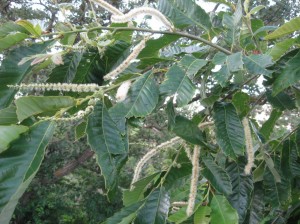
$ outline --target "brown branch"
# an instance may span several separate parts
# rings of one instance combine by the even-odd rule
[[[59,169],[54,172],[54,177],[57,178],[61,178],[66,175],[67,175],[77,168],[80,165],[90,158],[94,155],[94,152],[91,150],[88,149],[84,151],[77,159],[73,160],[68,163],[63,167]]]

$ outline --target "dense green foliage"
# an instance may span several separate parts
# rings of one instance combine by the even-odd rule
[[[299,43],[300,19],[294,9],[283,9],[282,14],[289,10],[288,21],[271,21],[265,16],[278,5],[267,7],[259,5],[259,1],[236,1],[214,0],[218,5],[209,15],[193,0],[161,0],[149,3],[150,9],[141,9],[162,22],[163,27],[158,30],[150,29],[151,23],[125,20],[140,9],[134,9],[124,16],[116,9],[95,0],[102,14],[98,15],[90,3],[82,10],[90,9],[89,18],[83,13],[68,15],[73,9],[78,12],[76,5],[66,4],[46,5],[54,15],[60,11],[64,17],[63,23],[50,20],[50,28],[43,31],[41,27],[25,19],[3,23],[0,27],[0,49],[3,53],[0,72],[0,223],[9,223],[13,216],[15,222],[31,222],[40,223],[47,217],[47,223],[137,223],[141,224],[158,223],[210,223],[214,224],[299,223],[300,215],[300,125],[297,117],[300,105],[300,54]],[[144,133],[148,127],[159,135],[146,140]],[[270,109],[268,119],[259,120],[259,113]],[[35,196],[44,195],[43,200],[30,202],[31,194]],[[71,174],[74,169],[90,157],[86,167],[81,167]],[[58,137],[62,138],[59,144],[52,142],[46,152],[47,144]],[[78,157],[78,153],[84,155],[68,165],[64,162]],[[13,214],[19,200],[24,194],[20,205]],[[68,145],[73,139],[77,141],[74,146]],[[289,6],[300,4],[290,1]],[[147,170],[143,169],[146,163],[150,165]],[[219,11],[220,4],[227,6]],[[64,204],[56,203],[63,198]],[[43,188],[48,183],[51,187]],[[54,171],[56,178],[51,177]],[[145,157],[138,159],[144,153]]]

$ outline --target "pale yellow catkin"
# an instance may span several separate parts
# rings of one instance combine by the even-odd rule
[[[134,175],[131,184],[131,189],[133,189],[133,185],[137,180],[138,182],[139,177],[140,177],[143,166],[155,155],[161,150],[158,150],[165,147],[169,147],[173,145],[178,142],[178,141],[182,139],[179,137],[175,137],[170,140],[163,143],[150,150],[149,152],[144,155],[138,163],[136,167],[135,166]]]
[[[111,20],[115,23],[123,23],[128,22],[133,18],[139,15],[150,15],[161,21],[162,24],[173,31],[174,27],[170,21],[158,10],[150,7],[140,7],[130,10],[127,14],[123,15],[112,15]]]
[[[92,0],[93,2],[97,4],[101,7],[105,9],[114,15],[120,15],[120,16],[124,15],[123,13],[116,8],[110,4],[103,0]]]
[[[117,102],[121,102],[121,101],[125,100],[126,97],[128,92],[131,85],[131,81],[129,80],[124,82],[123,82],[118,89],[116,95]]]
[[[245,118],[247,117],[243,118],[242,122],[244,129],[245,138],[245,142],[247,157],[247,163],[244,169],[244,173],[247,175],[249,175],[254,164],[254,153],[252,140],[251,131],[249,124],[249,122],[247,118]]]
[[[186,212],[187,216],[191,216],[193,213],[196,198],[197,194],[197,189],[199,174],[199,162],[200,150],[200,146],[196,145],[194,148],[192,164],[193,165],[192,172],[190,187],[190,191],[189,196],[187,208]]]
[[[140,43],[136,45],[136,46],[128,57],[116,68],[110,72],[108,73],[104,76],[104,80],[108,80],[115,79],[117,75],[124,71],[130,64],[132,60],[134,60],[139,54],[145,46],[146,44],[146,39],[143,39]]]

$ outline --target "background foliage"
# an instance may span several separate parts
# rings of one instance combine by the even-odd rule
[[[208,14],[195,1],[177,0],[148,1],[149,6],[158,9],[174,26],[175,30],[153,29],[150,15],[131,23],[115,24],[110,21],[111,14],[96,4],[86,1],[17,1],[1,0],[0,5],[0,44],[1,56],[0,79],[0,223],[7,223],[160,223],[299,223],[300,204],[299,200],[300,152],[299,109],[300,103],[299,2],[295,0],[275,1],[238,1],[212,0],[216,7]],[[67,83],[82,84],[95,83],[100,86],[99,91],[80,92],[44,91],[38,88],[30,88],[18,90],[6,86],[22,84]],[[191,216],[187,215],[185,202],[189,201],[190,181],[193,167],[186,151],[192,151],[195,145],[201,145],[200,168],[195,206]],[[116,80],[106,81],[102,78],[123,62],[128,56],[133,47],[149,33],[159,33],[151,36],[137,58]],[[162,147],[143,167],[141,179],[132,185],[131,181],[137,164],[143,156],[153,148],[177,136],[181,139],[178,143]],[[246,138],[242,121],[245,117],[249,120],[255,160],[250,176],[243,171],[249,158],[245,144]],[[143,5],[144,1],[107,1],[125,13]],[[125,101],[117,102],[115,95],[120,85],[129,79],[132,83]],[[70,119],[86,108],[90,99],[94,111],[76,119]],[[199,128],[205,122],[214,122],[209,126]],[[47,120],[40,117],[55,117]]]

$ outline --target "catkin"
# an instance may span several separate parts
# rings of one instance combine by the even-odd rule
[[[116,23],[124,23],[129,21],[133,18],[139,15],[143,15],[144,14],[153,16],[159,20],[168,28],[172,30],[174,29],[174,27],[170,21],[159,11],[156,9],[149,7],[139,7],[141,8],[137,8],[133,9],[126,14],[124,15],[112,15],[111,20]]]
[[[103,0],[92,0],[93,2],[97,4],[101,7],[105,9],[114,15],[118,15],[120,16],[124,15],[123,13],[113,6],[112,5],[108,3]]]
[[[159,152],[159,149],[163,148],[168,146],[169,147],[173,145],[178,142],[181,138],[179,137],[175,137],[170,140],[163,143],[154,148],[144,155],[140,161],[138,163],[134,171],[134,174],[131,185],[131,189],[133,188],[133,184],[139,179],[141,172],[143,166],[155,155]]]
[[[40,91],[55,91],[74,92],[92,92],[99,91],[101,87],[96,84],[80,84],[60,83],[34,83],[32,84],[28,84],[12,85],[8,85],[9,88],[13,88],[15,89],[31,91],[31,90]]]
[[[129,80],[124,82],[123,82],[118,89],[116,95],[117,102],[121,102],[121,101],[125,100],[126,97],[128,92],[131,85],[131,81]]]
[[[245,140],[246,149],[247,157],[247,163],[244,169],[245,174],[248,175],[251,173],[251,170],[254,164],[254,153],[252,139],[251,134],[251,130],[249,126],[249,122],[247,118],[243,118],[242,123],[244,128]]]
[[[115,79],[116,76],[122,72],[130,65],[131,61],[135,59],[139,54],[145,46],[146,42],[146,39],[143,39],[133,50],[129,56],[116,68],[115,69],[104,76],[104,80],[108,80]]]
[[[186,212],[187,216],[191,216],[193,213],[196,198],[197,194],[197,187],[199,175],[199,160],[200,150],[200,146],[196,145],[194,148],[192,164],[193,165],[192,172],[190,187],[190,191],[187,209]]]

